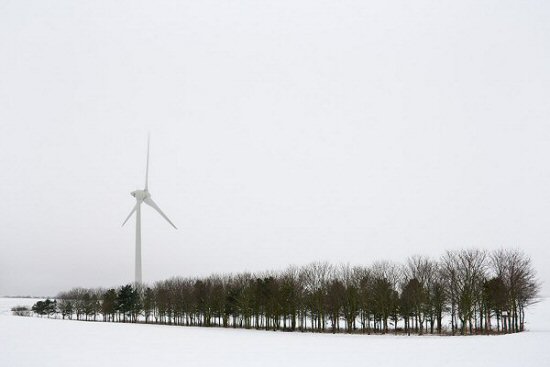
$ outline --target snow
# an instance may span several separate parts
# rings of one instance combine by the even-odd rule
[[[0,298],[0,366],[31,366],[35,365],[60,367],[71,366],[220,366],[325,366],[374,365],[395,366],[399,365],[426,366],[539,366],[550,365],[550,323],[545,317],[550,309],[550,300],[546,299],[528,309],[527,321],[537,320],[538,324],[531,326],[529,331],[515,335],[449,337],[427,336],[375,336],[272,332],[215,328],[183,327],[135,324],[122,324],[12,316],[9,310],[13,305],[32,305],[37,299]]]

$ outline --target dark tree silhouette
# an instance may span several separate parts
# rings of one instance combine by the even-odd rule
[[[173,278],[136,289],[132,284],[106,290],[77,288],[59,294],[56,300],[39,301],[31,308],[35,315],[90,320],[155,323],[194,326],[248,328],[291,331],[385,333],[392,332],[441,334],[510,333],[525,330],[525,309],[537,300],[539,286],[530,259],[518,250],[500,250],[489,253],[475,249],[455,251],[448,251],[437,261],[421,256],[412,256],[403,266],[385,261],[377,262],[367,267],[333,266],[327,263],[316,262],[302,267],[291,267],[284,271],[257,274],[213,275],[203,278]]]

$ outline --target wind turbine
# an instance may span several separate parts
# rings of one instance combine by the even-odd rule
[[[152,199],[148,189],[149,152],[150,138],[148,135],[147,146],[147,160],[146,167],[145,188],[142,190],[136,190],[130,193],[136,199],[136,203],[128,216],[123,223],[122,226],[127,222],[134,212],[136,213],[136,236],[135,259],[135,282],[136,286],[140,286],[142,283],[142,274],[141,251],[141,204],[144,203],[150,206],[158,212],[170,225],[176,229],[176,227]]]

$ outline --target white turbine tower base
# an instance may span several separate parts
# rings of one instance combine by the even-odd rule
[[[136,287],[142,286],[142,273],[141,250],[141,203],[144,203],[150,206],[158,212],[170,225],[176,229],[176,227],[151,198],[151,196],[148,190],[149,153],[149,138],[148,136],[147,153],[145,188],[142,190],[136,190],[130,193],[136,200],[136,204],[128,216],[123,223],[122,226],[127,222],[134,212],[136,212],[136,236],[135,259],[135,281]]]

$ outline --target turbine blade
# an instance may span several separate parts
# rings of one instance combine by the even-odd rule
[[[144,200],[145,203],[153,208],[167,221],[176,229],[178,228],[170,221],[170,220],[161,210],[155,202],[149,197]]]
[[[145,190],[149,189],[148,188],[148,179],[149,163],[149,159],[150,141],[150,134],[148,134],[147,145],[147,156],[146,169],[145,186]]]
[[[126,225],[125,224],[136,210],[137,210],[137,208],[140,203],[138,202],[133,208],[132,210],[123,223],[122,226]]]

